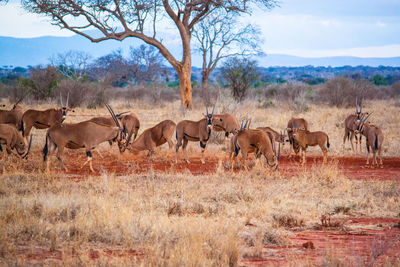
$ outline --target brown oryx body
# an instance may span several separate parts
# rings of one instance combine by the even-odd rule
[[[352,114],[347,117],[344,122],[344,126],[345,132],[343,138],[343,151],[345,147],[346,138],[350,143],[351,144],[352,152],[354,152],[353,139],[355,137],[356,149],[357,152],[358,145],[359,143],[359,150],[361,153],[362,135],[357,133],[356,134],[356,129],[355,127],[356,121],[361,119],[360,118],[365,114],[363,113],[362,112],[362,105],[358,106],[357,98],[356,101],[356,110],[355,114]]]
[[[326,133],[321,131],[311,132],[307,130],[302,129],[298,129],[293,132],[293,136],[294,140],[298,143],[300,148],[301,148],[303,157],[302,158],[302,164],[306,163],[306,150],[308,146],[315,146],[319,145],[323,153],[324,158],[323,161],[325,163],[327,159],[327,155],[329,146],[330,146],[329,142],[329,138],[327,134]]]
[[[3,162],[6,162],[8,154],[11,154],[15,148],[16,153],[13,153],[20,157],[25,158],[28,154],[30,149],[32,138],[32,136],[30,140],[28,147],[26,146],[25,141],[21,134],[13,124],[0,124],[0,151],[4,151],[3,156]],[[2,145],[5,145],[5,149],[3,149]]]
[[[68,104],[69,94],[67,98],[66,106],[63,105],[61,100],[61,104],[62,108],[53,108],[42,111],[30,109],[26,111],[23,115],[22,120],[22,124],[24,128],[24,137],[28,138],[27,137],[30,133],[33,126],[37,129],[44,129],[49,128],[56,124],[62,123],[65,119],[68,111],[72,110],[68,108]]]
[[[173,146],[172,137],[176,127],[176,125],[173,121],[169,120],[165,120],[152,127],[147,129],[131,144],[127,146],[128,150],[134,153],[139,151],[148,150],[150,157],[154,152],[155,148],[164,144],[167,142],[171,150]]]
[[[290,148],[289,157],[291,156],[292,148],[296,155],[299,153],[300,149],[300,147],[298,143],[294,140],[293,135],[294,131],[302,128],[308,131],[309,131],[309,126],[307,121],[303,118],[291,118],[288,122],[287,127],[288,139],[290,143]]]
[[[223,114],[219,114],[213,115],[213,119],[212,124],[213,122],[213,130],[217,131],[221,131],[225,132],[225,137],[229,137],[230,133],[234,134],[236,131],[240,129],[240,126],[238,121],[236,117],[233,115],[229,113],[225,113]]]
[[[20,105],[16,104],[15,104],[11,110],[0,110],[0,123],[3,124],[12,124],[16,126],[18,128],[16,129],[21,129],[21,125],[23,113],[24,113],[22,108]]]
[[[366,139],[367,156],[366,167],[369,167],[369,160],[371,149],[373,154],[372,167],[378,165],[377,158],[377,153],[378,151],[378,156],[380,160],[380,167],[383,168],[383,162],[381,156],[382,145],[384,140],[384,136],[382,131],[379,127],[365,122],[368,117],[368,115],[365,119],[361,118],[355,122],[356,128],[356,133],[361,133]]]
[[[92,155],[91,151],[94,149],[100,144],[107,141],[116,140],[124,145],[124,141],[121,135],[122,128],[121,128],[119,123],[109,106],[108,107],[114,119],[114,126],[110,126],[88,121],[77,123],[58,123],[49,128],[46,135],[46,143],[43,149],[43,160],[48,163],[46,165],[46,170],[49,171],[49,161],[46,156],[49,155],[57,148],[57,157],[63,168],[67,171],[62,158],[64,148],[74,149],[85,148],[87,157],[87,159],[80,169],[84,167],[88,163],[92,172],[94,172],[92,165]]]
[[[129,143],[132,136],[133,134],[134,136],[134,140],[135,140],[140,127],[140,123],[138,119],[134,114],[122,115],[124,113],[122,113],[114,115],[119,119],[123,132],[126,138],[126,142],[124,147],[119,146],[119,150],[121,153],[124,152]],[[103,116],[99,117],[95,117],[87,121],[89,121],[94,122],[100,124],[111,126],[115,125],[114,119],[110,116]],[[111,147],[112,143],[110,140],[110,145]]]
[[[285,142],[285,135],[279,133],[270,127],[257,127],[258,130],[261,130],[265,132],[270,138],[273,142],[277,142],[282,144],[283,146]]]
[[[240,151],[242,155],[242,160],[246,169],[247,169],[246,160],[249,153],[255,153],[257,157],[263,155],[265,158],[269,167],[276,169],[278,166],[278,160],[276,156],[276,152],[274,144],[269,137],[264,131],[251,129],[252,130],[245,129],[241,129],[234,136],[231,140],[231,157],[236,158]]]
[[[202,164],[205,164],[204,156],[205,148],[206,150],[206,145],[210,137],[213,119],[214,107],[211,114],[209,114],[207,106],[205,118],[198,121],[184,120],[179,122],[176,126],[176,141],[177,139],[176,148],[176,164],[178,160],[178,155],[179,147],[182,146],[182,148],[186,162],[190,164],[190,162],[187,156],[186,149],[188,141],[196,142],[200,142],[201,152],[201,160]]]

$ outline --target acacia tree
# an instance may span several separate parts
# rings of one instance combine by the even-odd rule
[[[50,59],[50,63],[53,67],[57,68],[60,73],[67,77],[78,80],[82,78],[86,73],[92,58],[91,55],[82,51],[70,50],[64,53],[58,53],[57,55],[53,55]]]
[[[21,0],[24,8],[30,12],[46,15],[51,19],[51,23],[83,36],[94,42],[99,42],[112,39],[121,41],[129,37],[136,37],[153,46],[157,47],[161,53],[175,69],[179,77],[182,106],[192,109],[192,89],[190,80],[191,74],[191,36],[195,25],[215,10],[222,9],[234,13],[250,13],[252,4],[269,8],[275,5],[276,0],[138,0],[132,1],[120,0]],[[167,23],[172,22],[179,35],[182,48],[182,56],[179,61],[163,43],[162,39],[157,35],[157,31]],[[100,32],[100,36],[96,33],[85,31],[94,28]],[[1,3],[7,0],[0,0]]]
[[[197,24],[193,32],[197,45],[199,51],[202,56],[202,91],[203,97],[206,97],[206,89],[211,72],[215,69],[220,60],[228,57],[241,56],[262,55],[263,53],[259,45],[261,41],[260,37],[261,33],[258,28],[250,24],[243,26],[241,24],[238,20],[237,14],[223,10],[217,10]]]

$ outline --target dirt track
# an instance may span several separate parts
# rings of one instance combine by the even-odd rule
[[[105,155],[102,160],[96,153],[93,160],[93,167],[97,173],[91,173],[87,165],[81,171],[77,170],[86,159],[85,154],[80,151],[70,151],[64,155],[64,160],[69,172],[62,171],[56,159],[52,157],[52,166],[56,173],[64,173],[66,177],[73,178],[82,178],[88,175],[100,175],[106,173],[118,175],[125,175],[143,173],[151,171],[159,172],[180,173],[188,171],[194,175],[209,174],[216,172],[219,164],[227,172],[229,172],[230,162],[224,154],[218,155],[209,155],[206,160],[206,164],[202,165],[199,157],[192,157],[190,163],[187,163],[182,160],[175,164],[174,156],[170,153],[162,156],[158,155],[152,161],[145,155],[134,155],[127,153],[121,155],[117,154]],[[351,179],[361,179],[400,180],[400,158],[384,158],[384,168],[365,168],[365,158],[357,157],[330,157],[328,161],[333,162],[338,166],[340,171],[347,177]],[[307,163],[304,167],[299,164],[299,159],[282,155],[280,161],[279,172],[285,177],[290,177],[300,170],[311,170],[313,166],[322,165],[322,157],[310,156],[307,157]],[[26,163],[24,168],[26,173],[41,172],[41,167]],[[234,171],[240,171],[236,167]]]

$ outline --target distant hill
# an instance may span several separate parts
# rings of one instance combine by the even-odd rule
[[[69,37],[60,37],[48,36],[33,38],[26,38],[0,37],[0,67],[5,65],[20,66],[24,67],[30,65],[48,64],[51,56],[55,54],[73,50],[85,51],[89,53],[95,58],[109,53],[120,48],[127,54],[131,45],[135,47],[144,43],[136,38],[128,38],[122,42],[110,40],[99,43],[93,43],[84,37],[77,35]],[[352,66],[357,66],[361,65],[370,66],[377,66],[381,65],[388,66],[400,66],[400,57],[384,58],[369,58],[347,57],[332,57],[310,58],[276,54],[269,54],[268,56],[256,58],[261,67],[278,66],[305,66],[309,65],[318,66],[330,66],[334,67],[347,65]],[[197,55],[193,55],[193,66],[201,66],[201,58]],[[179,57],[180,51],[178,48],[172,48],[172,54]]]

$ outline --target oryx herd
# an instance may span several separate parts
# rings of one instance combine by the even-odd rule
[[[287,124],[286,134],[280,133],[269,127],[250,128],[250,120],[239,122],[235,116],[229,113],[221,114],[214,114],[215,106],[210,111],[206,106],[206,113],[199,121],[183,120],[177,123],[170,120],[165,120],[144,131],[137,137],[140,127],[140,122],[136,115],[130,112],[115,114],[110,106],[106,105],[111,116],[96,117],[76,123],[63,123],[69,111],[75,112],[68,106],[69,94],[64,105],[60,94],[61,107],[41,111],[30,109],[24,112],[20,104],[23,97],[18,100],[10,110],[0,110],[0,150],[3,151],[2,145],[6,146],[3,157],[3,166],[7,159],[7,155],[12,153],[21,158],[27,158],[32,142],[32,136],[30,132],[33,127],[47,130],[43,151],[43,159],[47,171],[51,170],[49,156],[57,150],[56,156],[64,171],[68,170],[63,161],[64,148],[75,149],[85,148],[87,159],[81,166],[81,170],[88,162],[90,170],[94,172],[92,164],[92,150],[97,151],[95,147],[104,142],[109,142],[111,148],[112,143],[117,143],[120,153],[127,150],[132,153],[147,150],[150,158],[155,152],[155,148],[167,142],[171,150],[174,145],[173,137],[174,133],[176,138],[175,151],[175,162],[178,163],[178,153],[181,145],[185,162],[190,163],[186,150],[188,142],[199,142],[201,150],[201,163],[206,164],[205,151],[212,131],[224,132],[226,140],[230,137],[230,144],[229,159],[234,160],[241,153],[244,166],[247,170],[246,160],[249,153],[254,153],[257,158],[263,155],[269,168],[278,169],[280,154],[280,146],[286,142],[290,142],[290,157],[293,150],[296,155],[301,151],[302,156],[300,160],[302,164],[306,164],[306,151],[308,146],[319,146],[323,153],[323,162],[327,162],[327,156],[330,145],[328,135],[321,131],[310,131],[308,122],[302,118],[291,118]],[[368,153],[366,165],[369,166],[370,150],[373,154],[372,166],[377,165],[376,153],[380,160],[380,166],[383,167],[381,153],[383,134],[380,128],[366,121],[372,113],[362,113],[362,107],[356,102],[356,112],[348,116],[344,122],[345,134],[343,140],[343,148],[347,138],[354,152],[353,137],[356,141],[356,150],[361,141],[363,135],[366,139],[366,145]]]

